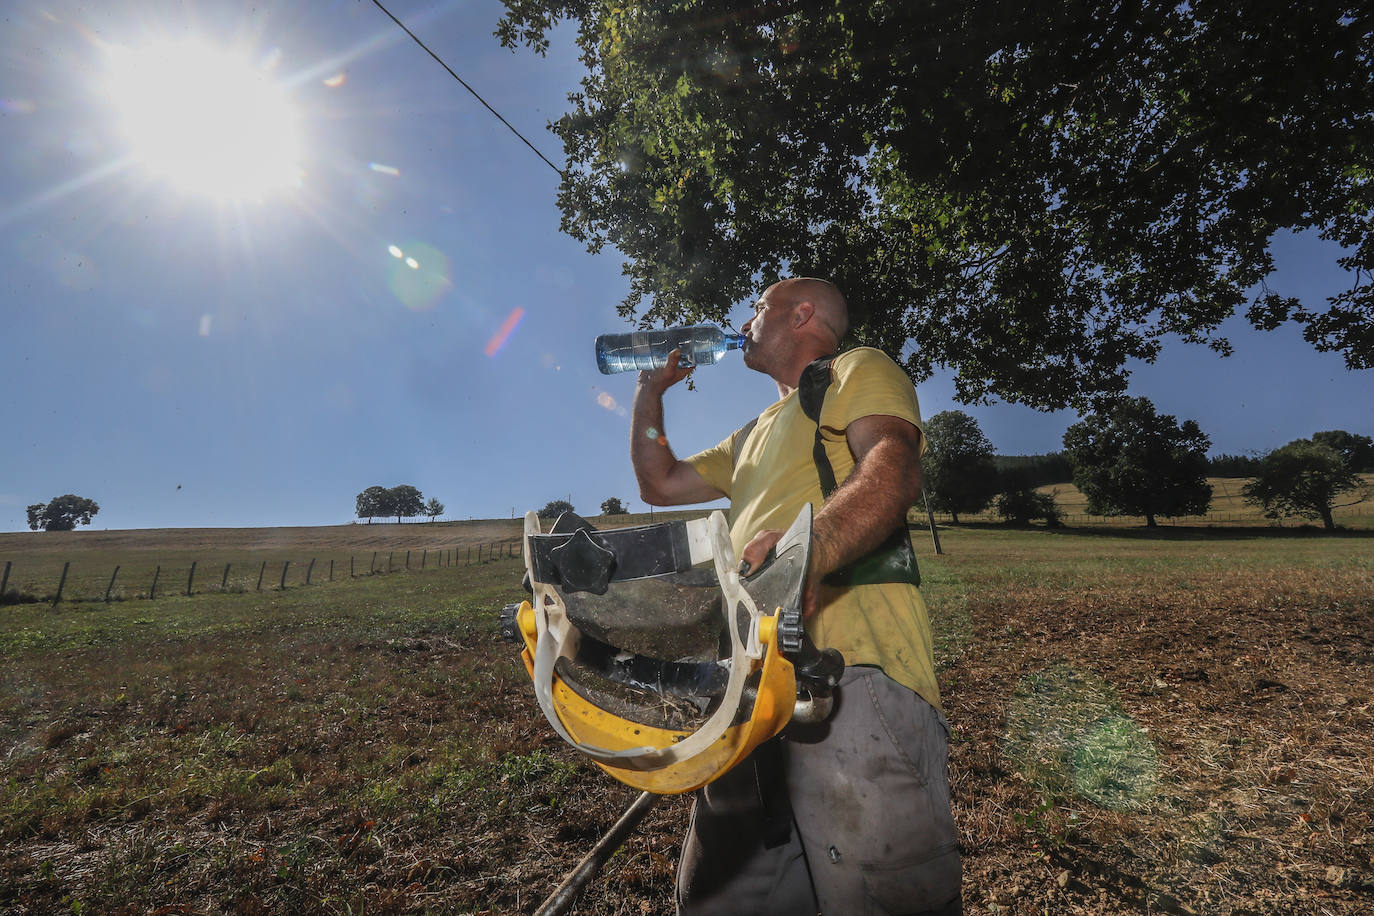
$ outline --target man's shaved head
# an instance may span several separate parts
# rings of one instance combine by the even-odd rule
[[[848,307],[843,295],[835,285],[827,280],[815,278],[789,278],[781,281],[774,286],[775,292],[781,295],[785,303],[790,306],[802,302],[810,302],[815,310],[815,316],[821,324],[833,337],[833,344],[837,346],[849,328]]]

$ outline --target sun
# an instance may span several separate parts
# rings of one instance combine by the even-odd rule
[[[108,47],[107,91],[120,129],[135,159],[153,176],[183,191],[225,201],[259,200],[300,184],[300,135],[298,119],[285,88],[273,80],[271,72],[242,55],[197,41],[165,41],[134,48]]]

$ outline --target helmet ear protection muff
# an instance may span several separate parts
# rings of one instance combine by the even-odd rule
[[[503,635],[524,644],[522,656],[543,714],[560,737],[622,783],[661,795],[692,791],[722,775],[797,716],[816,721],[829,713],[829,695],[844,666],[835,651],[818,652],[805,636],[800,608],[810,555],[812,508],[807,504],[766,561],[747,580],[740,577],[723,514],[718,511],[700,519],[601,531],[568,512],[545,534],[534,512],[525,516],[525,552],[530,600],[503,610]]]

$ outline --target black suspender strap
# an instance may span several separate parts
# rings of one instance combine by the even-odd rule
[[[883,542],[870,553],[827,575],[822,582],[829,585],[846,586],[892,583],[920,584],[919,570],[905,522],[895,528]],[[826,394],[833,380],[832,366],[835,356],[831,355],[815,360],[804,369],[798,387],[799,403],[805,415],[817,425],[812,453],[824,498],[828,500],[837,488],[833,468],[825,450],[821,428],[821,412]]]
[[[824,582],[830,585],[846,586],[891,583],[905,583],[920,586],[920,573],[905,523],[901,523],[873,552],[826,576]],[[803,370],[798,386],[798,400],[802,411],[816,426],[812,455],[819,479],[823,498],[828,500],[838,487],[833,468],[825,449],[821,428],[821,412],[826,394],[833,380],[832,365],[837,356],[831,355],[813,361]],[[757,418],[735,432],[732,441],[732,461],[737,463],[741,449],[757,422]]]
[[[831,365],[835,357],[831,355],[813,361],[802,372],[798,390],[799,403],[806,416],[817,425],[813,448],[813,459],[819,476],[823,498],[828,500],[837,487],[832,465],[825,450],[820,425],[820,415],[826,393],[832,381]]]

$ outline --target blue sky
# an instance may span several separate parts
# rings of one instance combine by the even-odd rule
[[[70,492],[95,499],[102,507],[91,528],[318,525],[350,521],[356,494],[370,485],[412,484],[446,504],[448,518],[507,517],[564,497],[589,516],[611,495],[642,512],[626,451],[634,376],[600,376],[591,353],[596,334],[625,328],[614,309],[627,289],[615,251],[592,255],[558,231],[557,176],[369,2],[56,2],[7,6],[0,49],[0,530],[24,530],[26,505]],[[260,79],[282,87],[300,120],[299,183],[250,200],[225,199],[172,181],[131,131],[130,105],[109,73],[113,53],[193,39],[251,61]],[[1219,452],[1259,452],[1325,428],[1374,433],[1373,372],[1348,373],[1337,355],[1316,353],[1290,328],[1261,335],[1231,321],[1235,357],[1176,342],[1155,365],[1137,367],[1130,392],[1151,397],[1160,411],[1198,420]],[[566,32],[547,58],[499,48],[491,33],[501,12],[498,2],[394,3],[388,6],[550,159],[561,163],[561,148],[544,124],[561,113],[582,72]],[[697,374],[697,390],[669,393],[667,432],[680,455],[713,444],[768,404],[776,389],[732,355]],[[1013,406],[959,407],[945,375],[919,387],[924,414],[965,408],[1005,455],[1055,451],[1074,414],[1044,414]],[[1270,287],[1319,303],[1345,281],[1328,248],[1314,239],[1285,237]],[[182,181],[218,184],[205,170]]]

